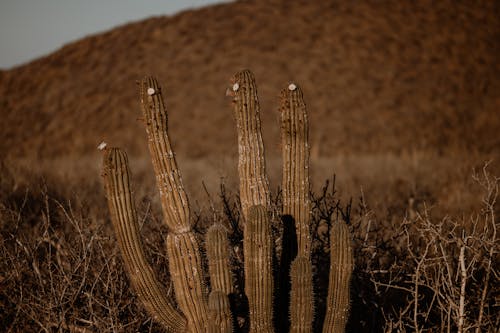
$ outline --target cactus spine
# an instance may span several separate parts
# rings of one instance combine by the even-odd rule
[[[173,280],[174,289],[179,306],[186,317],[189,329],[193,332],[206,332],[208,323],[207,291],[205,286],[198,243],[191,228],[189,205],[188,200],[171,146],[168,134],[168,126],[167,115],[160,87],[156,79],[147,76],[140,82],[140,90],[141,104],[147,132],[148,140],[164,215],[166,223],[171,232],[167,237],[167,252],[169,259],[169,267]]]
[[[230,264],[229,245],[226,228],[221,223],[216,223],[209,228],[206,235],[206,244],[209,272],[212,290],[222,291],[226,295],[233,293],[232,276],[230,269]]]
[[[327,303],[327,310],[323,329],[323,333],[339,333],[344,332],[348,317],[350,302],[350,281],[354,265],[354,261],[352,251],[350,235],[347,225],[340,221],[334,223],[330,233],[330,266],[329,285]]]
[[[152,269],[146,260],[140,235],[135,206],[130,189],[130,173],[126,153],[116,148],[110,148],[105,151],[103,159],[103,176],[112,222],[122,255],[133,286],[145,307],[152,316],[163,325],[168,332],[184,332],[186,328],[186,319],[177,311],[166,297],[167,292],[155,277]]]

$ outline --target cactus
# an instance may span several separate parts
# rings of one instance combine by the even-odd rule
[[[177,310],[158,281],[146,260],[139,233],[137,218],[130,187],[128,162],[125,153],[116,148],[105,148],[103,174],[112,222],[131,282],[146,310],[170,332],[232,332],[232,320],[228,295],[233,292],[227,232],[220,222],[216,222],[207,232],[206,243],[211,289],[209,297],[202,267],[199,245],[191,226],[189,203],[168,135],[168,121],[160,86],[154,78],[147,77],[140,82],[140,98],[145,125],[165,222],[169,230],[166,243],[170,271],[177,303],[182,313]],[[244,227],[243,246],[244,250],[245,290],[249,303],[250,332],[274,332],[273,311],[273,252],[274,244],[269,215],[270,199],[269,185],[266,173],[256,86],[253,74],[246,70],[236,74],[233,79],[233,105],[238,135],[240,197]],[[310,220],[308,124],[306,110],[300,88],[291,83],[281,94],[283,157],[283,214],[295,222],[298,254],[291,266],[291,294],[290,315],[292,332],[311,332],[314,310],[312,279]],[[324,332],[342,332],[345,326],[349,304],[349,282],[353,267],[351,247],[347,227],[338,223],[332,228],[330,282]]]
[[[291,327],[290,331],[293,333],[303,333],[312,332],[312,327],[314,312],[313,284],[312,283],[312,264],[309,257],[298,256],[292,263],[290,271],[291,283],[290,311],[291,323]]]
[[[290,316],[292,332],[311,332],[313,319],[314,308],[312,282],[312,263],[310,259],[311,251],[310,218],[311,205],[309,195],[310,190],[309,175],[308,119],[302,91],[296,84],[292,83],[281,91],[281,104],[280,108],[281,114],[282,129],[281,133],[282,139],[283,173],[282,187],[283,203],[283,216],[290,216],[295,225],[297,237],[297,248],[298,256],[292,264],[290,273],[291,279]]]
[[[236,74],[233,79],[233,103],[238,135],[238,151],[239,153],[238,166],[240,185],[240,197],[243,215],[245,219],[247,219],[249,207],[256,205],[261,205],[268,208],[270,201],[269,185],[265,169],[265,163],[264,148],[261,131],[260,118],[260,109],[255,81],[253,74],[247,69]]]
[[[250,310],[250,332],[273,332],[273,304],[272,299],[273,293],[272,262],[272,245],[271,230],[266,210],[264,206],[258,205],[249,207],[248,216],[244,231],[244,250],[245,260],[244,264],[245,274],[245,292],[247,296]]]
[[[281,106],[280,106],[282,126],[282,146],[283,168],[282,193],[283,197],[283,215],[289,215],[294,219],[297,232],[298,254],[309,258],[311,249],[310,220],[310,201],[309,194],[310,190],[309,179],[309,156],[308,133],[308,122],[305,104],[303,100],[303,95],[301,89],[296,85],[292,83],[287,87],[281,91]]]
[[[334,224],[330,232],[330,266],[329,285],[327,301],[327,311],[323,327],[323,333],[339,333],[344,332],[347,321],[350,304],[350,290],[349,286],[352,272],[354,266],[354,262],[349,231],[347,227],[344,223],[339,221]]]
[[[180,308],[186,317],[189,329],[193,332],[206,332],[208,319],[207,294],[198,243],[191,228],[190,214],[188,199],[183,186],[181,177],[171,145],[168,134],[168,120],[160,86],[155,78],[147,77],[140,82],[140,92],[142,111],[145,122],[149,148],[151,154],[164,215],[166,223],[170,230],[167,240],[167,252],[169,259],[169,267],[173,282],[175,294]]]
[[[186,327],[186,319],[173,306],[170,300],[165,297],[167,293],[155,277],[152,269],[146,260],[140,235],[135,206],[130,189],[130,173],[126,154],[117,148],[106,149],[103,159],[103,175],[107,197],[113,225],[124,260],[126,268],[131,278],[132,283],[140,299],[151,314],[170,332],[184,332]]]
[[[191,230],[190,216],[188,199],[183,187],[182,181],[173,150],[172,150],[168,134],[168,122],[166,110],[162,96],[161,89],[156,79],[151,77],[146,77],[140,83],[140,93],[141,105],[148,138],[148,144],[151,155],[164,216],[166,224],[173,232],[178,233],[186,232]]]
[[[243,246],[245,258],[245,292],[248,299],[250,311],[250,332],[273,332],[273,318],[272,314],[273,298],[272,251],[272,239],[270,223],[267,214],[267,209],[270,203],[269,186],[266,173],[264,151],[260,122],[260,110],[255,81],[253,74],[246,70],[236,74],[233,79],[233,103],[238,132],[240,195],[243,215],[245,222]]]
[[[208,305],[210,314],[209,333],[232,333],[232,319],[230,307],[229,300],[228,296],[223,291],[217,290],[213,290],[209,296]]]
[[[221,223],[216,223],[209,228],[206,235],[206,244],[209,272],[212,290],[218,290],[223,292],[227,295],[233,292],[232,277],[230,269],[230,263],[229,246],[226,229]]]

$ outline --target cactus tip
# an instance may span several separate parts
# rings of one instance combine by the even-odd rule
[[[106,148],[107,144],[107,143],[103,141],[103,142],[100,143],[97,147],[97,149],[102,151],[103,150]]]
[[[155,94],[155,89],[150,87],[150,88],[147,89],[147,93],[150,97],[151,96]]]
[[[292,91],[296,90],[297,86],[293,83],[292,83],[290,84],[289,84],[288,88],[291,92]]]
[[[238,83],[234,83],[233,87],[232,88],[234,92],[238,91],[239,88],[239,84]]]

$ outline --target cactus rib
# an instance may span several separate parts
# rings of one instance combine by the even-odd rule
[[[151,266],[147,263],[140,235],[136,211],[130,188],[130,173],[126,153],[117,148],[107,148],[103,157],[103,176],[112,223],[125,264],[132,284],[142,302],[147,310],[157,321],[161,323],[168,332],[184,332],[186,328],[186,319],[173,306],[170,300],[166,298],[167,292],[156,278]]]

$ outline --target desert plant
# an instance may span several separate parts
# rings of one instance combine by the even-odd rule
[[[193,231],[188,201],[167,131],[167,115],[160,86],[155,78],[147,77],[140,82],[141,105],[165,221],[169,230],[166,243],[170,273],[179,310],[156,279],[153,270],[147,262],[141,241],[138,222],[130,185],[130,172],[125,152],[117,148],[104,148],[103,176],[112,222],[132,284],[148,312],[170,332],[232,332],[229,295],[233,290],[230,271],[227,232],[218,221],[210,229],[206,236],[208,265],[212,290],[209,295],[205,281],[200,247]],[[245,292],[249,302],[250,332],[272,332],[276,329],[273,317],[273,298],[275,281],[273,281],[273,235],[270,220],[270,192],[265,167],[264,148],[261,131],[257,91],[253,74],[246,70],[234,75],[232,89],[233,105],[238,134],[240,197],[244,226],[243,246],[244,250]],[[308,127],[306,109],[301,89],[293,83],[282,91],[281,102],[283,154],[283,217],[287,217],[296,231],[297,253],[291,253],[291,278],[290,327],[292,332],[311,332],[314,313],[311,258]],[[349,285],[353,262],[349,231],[343,222],[338,222],[331,230],[331,250],[330,281],[327,304],[327,317],[324,324],[323,332],[342,332],[345,326],[349,305]]]

